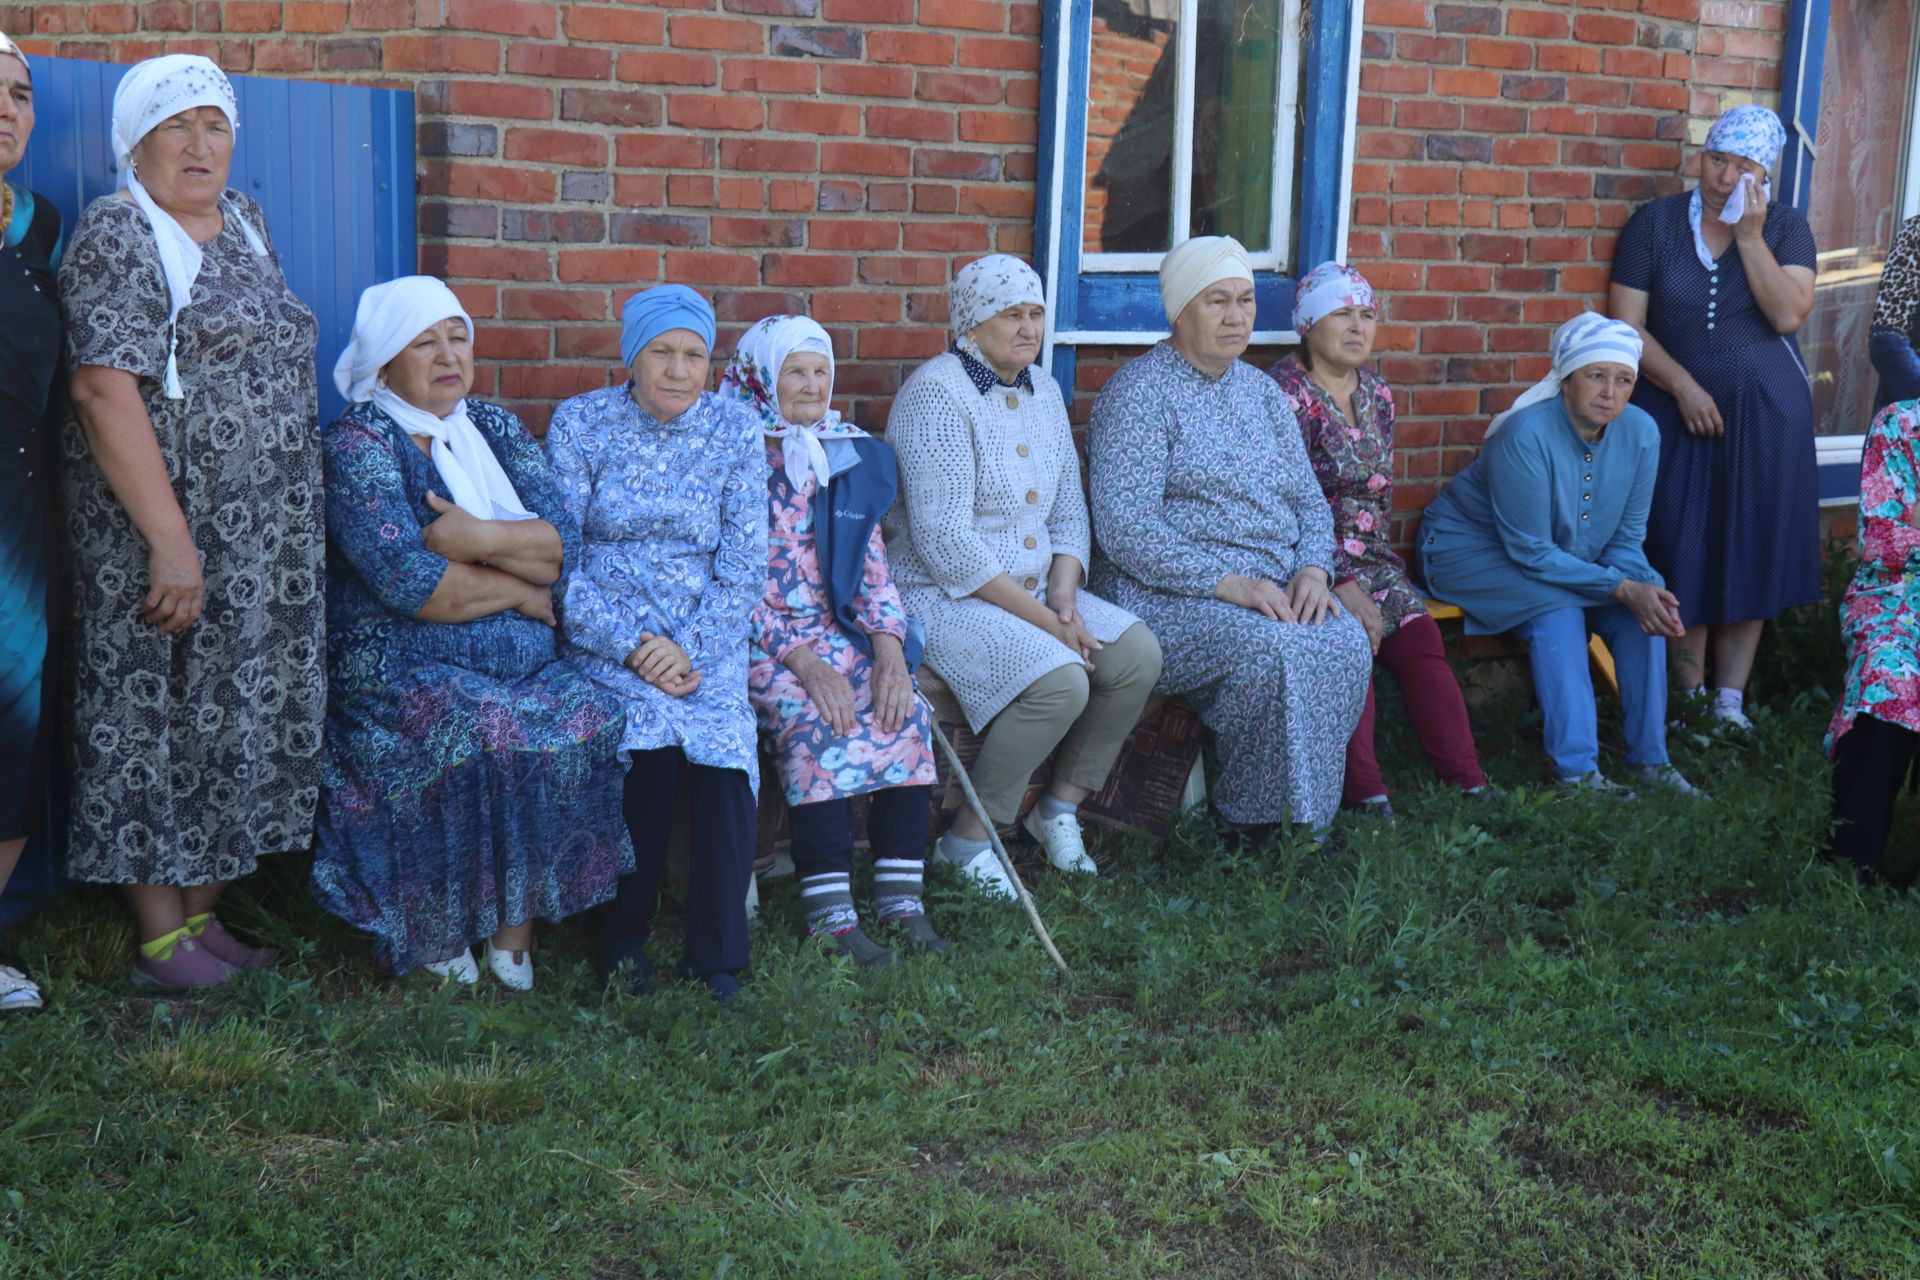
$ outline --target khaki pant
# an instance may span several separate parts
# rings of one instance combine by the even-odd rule
[[[1129,737],[1160,674],[1163,660],[1157,640],[1143,623],[1136,623],[1094,655],[1095,670],[1090,673],[1080,666],[1060,666],[1029,685],[990,722],[970,776],[984,806],[997,825],[1012,823],[1032,772],[1056,749],[1053,777],[1096,792],[1103,786],[1120,750]]]

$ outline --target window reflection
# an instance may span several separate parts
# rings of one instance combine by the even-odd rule
[[[1163,252],[1170,248],[1174,133],[1176,110],[1178,0],[1094,0],[1092,20],[1082,249],[1086,253]]]

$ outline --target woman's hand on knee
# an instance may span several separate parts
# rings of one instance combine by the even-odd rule
[[[1684,634],[1677,597],[1665,588],[1651,583],[1623,580],[1613,590],[1612,597],[1627,608],[1646,634],[1678,639]]]
[[[1230,572],[1223,576],[1215,586],[1214,598],[1259,613],[1273,620],[1292,622],[1297,620],[1296,612],[1288,593],[1271,579],[1250,577]]]
[[[1334,600],[1326,571],[1316,566],[1305,566],[1297,571],[1287,585],[1287,596],[1295,615],[1295,620],[1304,624],[1317,625],[1340,615],[1340,607]]]
[[[808,647],[801,646],[788,655],[784,662],[801,682],[809,698],[834,734],[841,737],[849,736],[856,727],[853,692],[849,681]]]
[[[1384,620],[1379,607],[1357,580],[1348,580],[1333,588],[1333,594],[1362,625],[1367,634],[1372,651],[1377,655],[1384,637]]]
[[[877,725],[882,732],[889,734],[897,733],[911,716],[916,697],[911,674],[907,671],[902,644],[895,636],[880,634],[872,636],[874,651],[873,699]]]

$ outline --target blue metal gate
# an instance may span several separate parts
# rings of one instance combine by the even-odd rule
[[[241,121],[230,184],[258,201],[265,213],[277,256],[293,289],[318,315],[319,421],[331,421],[344,406],[331,381],[332,364],[350,336],[357,297],[366,286],[416,270],[413,96],[405,92],[235,76]],[[34,58],[36,122],[25,160],[9,177],[56,203],[70,231],[86,203],[115,189],[109,133],[113,92],[126,68],[110,64],[49,58]],[[57,885],[58,803],[47,804],[47,815],[7,889],[9,899]],[[55,713],[42,726],[48,748],[54,748],[61,721]]]

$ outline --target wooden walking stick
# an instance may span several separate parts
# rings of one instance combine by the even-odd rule
[[[1026,887],[1017,872],[999,836],[996,825],[980,800],[956,749],[941,728],[938,714],[922,693],[917,695],[920,702],[926,708],[934,735],[953,769],[964,796],[985,829],[992,849],[1013,886],[1031,924],[1047,955],[1065,977],[1071,978],[1071,970],[1057,949]]]

